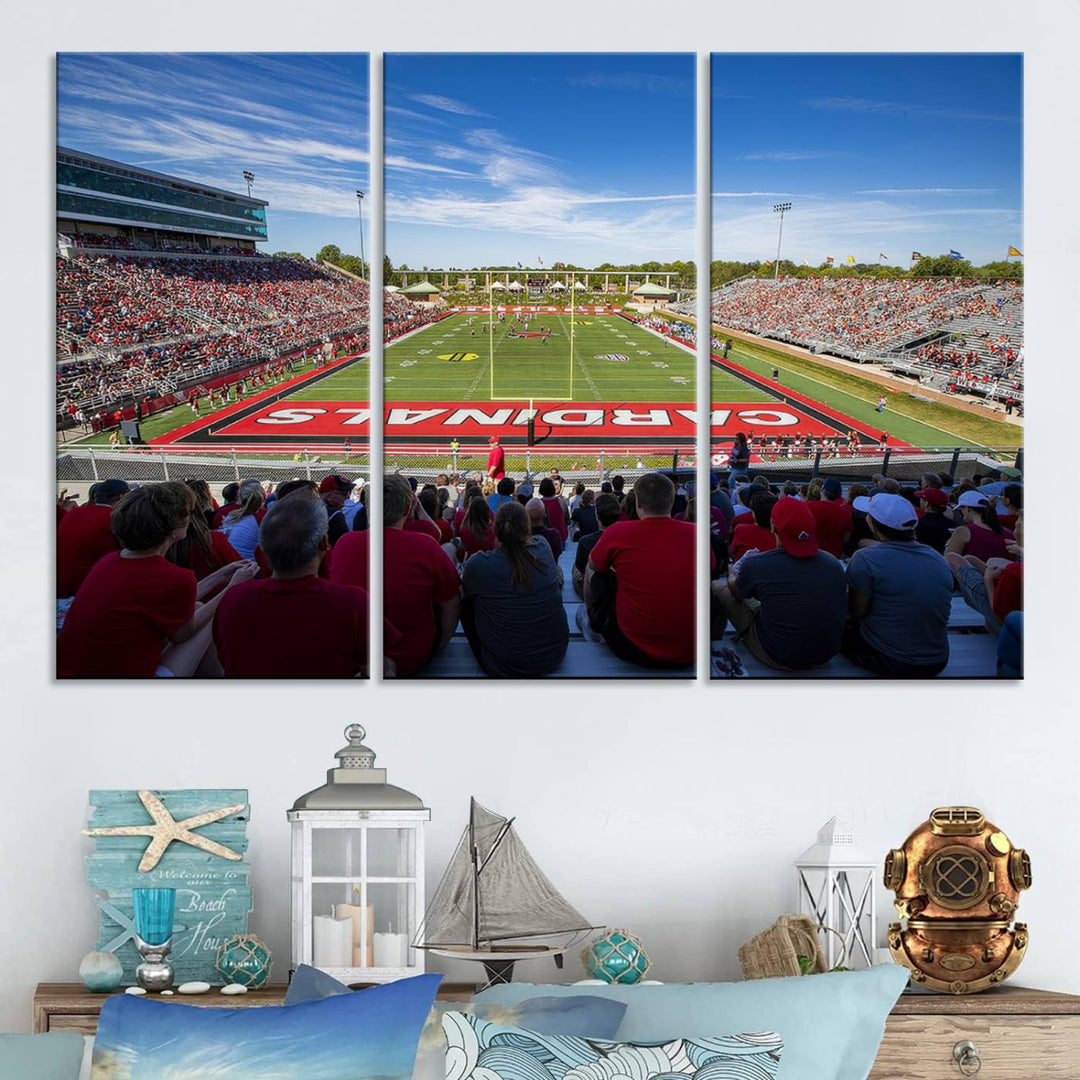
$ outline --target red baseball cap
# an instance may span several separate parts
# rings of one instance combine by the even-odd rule
[[[783,549],[789,554],[795,557],[809,557],[818,553],[819,545],[815,537],[815,518],[805,503],[792,497],[786,497],[781,499],[773,506],[771,517]]]
[[[933,488],[920,490],[915,492],[916,497],[924,500],[934,506],[948,506],[948,497],[942,490]]]
[[[497,443],[499,440],[499,436],[496,434],[490,436],[489,443]]]

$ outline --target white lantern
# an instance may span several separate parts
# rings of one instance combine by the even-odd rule
[[[374,768],[375,754],[362,743],[366,731],[356,723],[344,731],[349,744],[335,754],[340,764],[327,772],[327,784],[298,798],[287,816],[291,823],[292,881],[292,969],[306,962],[347,984],[387,982],[424,972],[424,952],[411,947],[418,928],[424,900],[424,826],[431,816],[418,796],[386,783],[386,770]]]
[[[876,875],[880,860],[868,858],[856,848],[851,827],[838,818],[834,817],[819,830],[817,842],[796,861],[798,898],[796,911],[811,916],[821,930],[828,969],[842,963],[853,969],[873,966],[876,935]]]

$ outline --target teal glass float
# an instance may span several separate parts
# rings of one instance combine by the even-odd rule
[[[79,977],[86,989],[94,993],[109,993],[118,988],[123,980],[123,965],[113,952],[93,951],[86,954],[80,963],[78,971]]]
[[[233,936],[222,943],[216,952],[215,969],[225,984],[239,984],[251,990],[261,989],[269,982],[272,965],[272,954],[270,949],[255,936],[246,934]]]
[[[582,950],[581,959],[588,977],[614,984],[634,984],[643,979],[652,963],[639,937],[626,929],[612,929]]]

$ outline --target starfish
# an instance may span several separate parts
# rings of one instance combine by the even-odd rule
[[[146,836],[152,838],[138,865],[138,872],[146,873],[154,869],[172,842],[180,842],[229,860],[238,861],[242,859],[241,854],[204,836],[197,835],[192,831],[247,809],[245,804],[230,806],[206,812],[178,822],[153,793],[147,790],[139,790],[138,796],[153,820],[153,824],[83,829],[83,836]]]

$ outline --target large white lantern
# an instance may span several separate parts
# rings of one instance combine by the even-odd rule
[[[386,770],[374,768],[375,753],[363,745],[365,730],[356,723],[345,730],[348,745],[337,752],[338,766],[328,771],[326,784],[298,798],[287,816],[291,823],[292,937],[292,969],[306,962],[347,984],[388,982],[424,971],[424,952],[411,947],[418,928],[424,900],[424,826],[431,818],[420,797],[386,782]]]
[[[836,931],[834,935],[823,929],[821,933],[828,969],[842,963],[853,969],[873,966],[876,935],[876,873],[880,860],[868,858],[856,848],[850,825],[835,816],[819,830],[817,840],[796,862],[797,886],[797,911],[812,917],[820,928]]]

